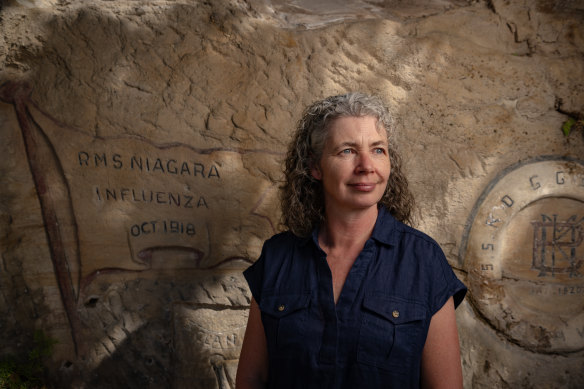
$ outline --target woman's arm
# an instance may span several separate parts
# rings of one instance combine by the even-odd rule
[[[460,356],[460,351],[458,333],[456,323],[454,303],[451,296],[441,309],[433,315],[430,324],[427,338],[422,355],[422,365],[421,369],[422,387],[434,389],[444,388],[451,389],[462,389],[462,370]]]
[[[261,314],[257,303],[252,298],[247,326],[245,333],[236,376],[236,389],[257,389],[266,387],[268,371],[268,360],[267,347],[263,325],[261,319]]]

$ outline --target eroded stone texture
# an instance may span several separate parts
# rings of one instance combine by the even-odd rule
[[[176,2],[12,0],[1,4],[0,17],[0,173],[3,181],[0,191],[0,321],[2,353],[15,353],[29,345],[31,332],[37,328],[60,340],[49,363],[54,379],[71,387],[229,387],[232,383],[239,343],[226,341],[219,352],[200,334],[240,334],[250,296],[240,271],[258,257],[262,242],[278,229],[277,189],[285,146],[303,107],[314,100],[351,89],[381,94],[394,114],[406,171],[419,206],[418,226],[438,240],[459,276],[470,286],[469,297],[458,312],[466,387],[525,387],[578,388],[584,383],[584,361],[580,269],[582,224],[581,167],[584,145],[581,128],[565,138],[560,129],[567,118],[584,119],[584,9],[579,1],[464,1],[460,0],[384,1],[250,1]],[[542,274],[530,267],[545,224],[555,211],[561,223],[571,223],[573,236],[551,240],[573,249],[575,273]],[[500,180],[510,168],[542,160],[575,164],[567,174],[573,186],[569,193],[554,180],[552,193],[537,189],[522,203],[515,194],[533,175],[544,189],[546,176],[557,174],[559,167],[534,171],[527,178]],[[483,216],[485,200],[501,214],[489,242],[476,234],[475,215]],[[495,262],[483,256],[483,246],[505,247]],[[570,266],[562,256],[555,270]],[[497,266],[501,279],[488,274]]]
[[[247,309],[241,307],[234,309],[228,306],[198,304],[192,305],[178,304],[173,307],[174,336],[176,355],[176,360],[174,365],[175,385],[179,387],[208,388],[235,388],[235,373],[247,322]]]

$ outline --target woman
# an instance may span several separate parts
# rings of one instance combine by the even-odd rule
[[[350,93],[316,102],[305,110],[287,154],[284,184],[281,197],[283,223],[289,230],[266,240],[259,260],[244,272],[253,296],[237,374],[236,388],[265,388],[462,388],[462,379],[459,346],[454,310],[464,297],[466,288],[454,275],[438,245],[430,237],[402,223],[410,221],[413,201],[400,167],[400,159],[395,150],[391,117],[379,98],[358,93]]]

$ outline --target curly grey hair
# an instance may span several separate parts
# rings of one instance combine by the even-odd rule
[[[316,225],[320,224],[325,219],[324,196],[321,182],[312,177],[311,168],[320,162],[330,125],[335,119],[342,117],[363,117],[370,116],[376,118],[378,129],[386,132],[389,147],[388,152],[391,168],[388,184],[380,203],[385,206],[396,219],[406,223],[411,223],[414,201],[406,178],[401,171],[401,159],[395,148],[395,133],[392,117],[379,97],[356,92],[329,97],[313,103],[305,109],[290,143],[285,162],[285,182],[281,187],[280,198],[282,214],[282,224],[298,236],[308,236]]]

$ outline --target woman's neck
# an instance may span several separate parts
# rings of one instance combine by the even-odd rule
[[[366,210],[362,210],[350,213],[335,212],[327,209],[325,222],[319,233],[319,242],[325,251],[348,250],[355,247],[362,248],[371,235],[377,219],[378,211],[376,206]]]

